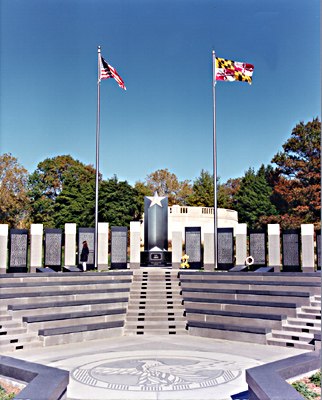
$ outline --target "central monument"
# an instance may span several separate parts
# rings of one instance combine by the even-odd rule
[[[141,252],[141,264],[146,265],[150,264],[153,265],[160,265],[171,264],[171,252],[168,251],[168,198],[166,197],[159,196],[157,191],[155,190],[153,196],[145,196],[144,201],[144,252]]]

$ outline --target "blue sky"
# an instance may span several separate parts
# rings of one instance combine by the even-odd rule
[[[254,64],[253,83],[239,82],[217,82],[216,87],[216,124],[218,173],[222,182],[242,176],[250,166],[257,170],[263,162],[266,166],[290,136],[293,128],[301,121],[307,122],[321,115],[321,61],[320,0],[314,0],[111,0],[1,0],[0,78],[1,88],[0,111],[0,153],[11,152],[29,172],[33,172],[39,162],[48,157],[69,154],[87,164],[95,164],[97,95],[97,45],[101,46],[102,56],[118,71],[128,90],[122,90],[113,79],[102,80],[100,102],[100,170],[105,180],[116,174],[119,180],[126,180],[132,185],[157,169],[166,168],[181,180],[194,180],[202,169],[213,171],[212,46],[218,57]]]

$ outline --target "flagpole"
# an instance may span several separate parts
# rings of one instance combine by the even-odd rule
[[[216,129],[215,98],[215,87],[216,83],[215,66],[215,52],[214,49],[212,53],[213,55],[213,169],[214,191],[214,267],[216,270],[218,266],[217,243],[217,163],[216,140]]]
[[[100,52],[101,54],[100,46],[98,46],[98,71],[97,94],[97,120],[96,143],[96,169],[95,192],[95,232],[94,241],[95,245],[94,254],[94,268],[98,270],[98,203],[99,181],[99,135],[100,113]]]

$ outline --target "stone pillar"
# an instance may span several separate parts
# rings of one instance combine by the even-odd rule
[[[214,224],[212,223],[205,223],[204,226],[204,270],[211,271],[213,271],[215,266],[214,265]]]
[[[98,225],[98,256],[97,254],[98,260],[98,269],[108,269],[108,247],[109,223],[99,222]]]
[[[30,229],[30,267],[29,271],[30,273],[34,273],[36,272],[36,268],[41,268],[42,266],[42,259],[43,237],[43,224],[31,224]]]
[[[181,265],[182,253],[182,224],[180,223],[174,222],[172,225],[172,269],[180,269]]]
[[[272,267],[274,268],[274,272],[281,272],[281,265],[280,232],[280,225],[278,224],[268,224],[268,267]]]
[[[139,221],[131,221],[130,224],[130,269],[139,269],[140,267],[140,234],[141,230],[140,223]]]
[[[315,271],[314,246],[314,225],[312,224],[302,224],[301,227],[302,250],[302,272],[307,273],[312,273]]]
[[[5,274],[6,272],[7,267],[7,263],[8,235],[8,224],[0,224],[0,274]]]
[[[242,223],[237,225],[235,229],[236,241],[236,266],[243,266],[245,265],[245,261],[247,257],[247,225],[246,223]]]
[[[65,226],[65,237],[64,258],[64,265],[67,266],[76,266],[75,260],[76,250],[76,224],[74,223],[66,223]]]

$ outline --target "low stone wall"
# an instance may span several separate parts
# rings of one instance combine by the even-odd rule
[[[39,399],[46,400],[67,400],[67,388],[69,381],[69,372],[67,371],[30,362],[6,356],[0,356],[0,375],[1,375],[8,379],[16,380],[28,383],[26,387],[21,392],[15,396],[15,400]]]
[[[275,400],[286,399],[299,400],[304,398],[285,380],[307,373],[308,373],[321,367],[321,351],[316,351],[303,354],[263,365],[246,370],[246,381],[248,385],[248,392],[249,400]]]

